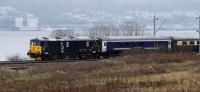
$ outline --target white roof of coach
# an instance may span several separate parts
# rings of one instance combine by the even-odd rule
[[[174,40],[199,40],[199,37],[173,37]]]
[[[157,37],[143,36],[132,36],[126,37],[128,36],[124,37],[110,37],[102,38],[102,40],[107,41],[138,41],[151,40],[165,40],[166,41],[171,40],[171,37]]]

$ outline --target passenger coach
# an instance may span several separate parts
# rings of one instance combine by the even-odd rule
[[[199,38],[192,37],[194,38],[190,37],[173,37],[172,40],[172,47],[173,51],[179,51],[177,52],[183,51],[181,52],[185,51],[189,52],[187,51],[192,52],[198,52],[199,48]]]
[[[167,50],[171,50],[171,45],[172,47],[171,43],[172,41],[170,37],[146,37],[142,36],[140,37],[113,37],[103,38],[102,41],[102,52],[105,53],[110,54],[114,54],[119,53],[124,50],[137,49],[157,49],[167,51]]]

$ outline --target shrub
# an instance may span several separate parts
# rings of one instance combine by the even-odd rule
[[[15,54],[17,55],[8,56],[6,60],[9,61],[21,61],[26,59],[20,56],[21,55]]]
[[[151,51],[152,50],[148,51],[143,51],[133,50],[131,51],[126,51],[121,54],[121,57],[117,58],[118,61],[122,61],[128,64],[140,63],[140,64],[157,63],[180,63],[191,60],[191,61],[195,61],[200,59],[200,57],[197,57],[195,54],[187,52],[167,52]]]

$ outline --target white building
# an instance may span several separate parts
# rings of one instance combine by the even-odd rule
[[[38,30],[38,18],[32,17],[28,17],[27,20],[27,28],[30,30]]]
[[[37,18],[32,15],[27,15],[24,17],[19,17],[15,18],[15,26],[17,30],[34,31],[38,30],[38,18]]]
[[[15,27],[20,30],[20,28],[24,27],[23,24],[23,20],[25,20],[21,17],[17,17],[16,19],[15,17]]]

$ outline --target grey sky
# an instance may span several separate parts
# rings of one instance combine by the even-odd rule
[[[157,12],[184,11],[200,11],[200,0],[0,0],[0,6],[11,6],[15,8],[19,11],[31,13],[35,15],[41,19],[47,20],[52,22],[53,23],[56,21],[63,21],[63,18],[61,18],[61,15],[73,9],[81,9],[84,13],[84,10],[88,9],[108,12],[112,14],[113,13],[118,15],[123,14],[127,11],[131,11],[129,10],[136,11],[142,11]]]
[[[154,11],[165,11],[184,10],[200,10],[200,0],[0,0],[0,5],[3,6],[10,5],[8,6],[13,6],[22,10],[26,10],[37,11],[41,10],[48,11],[54,10],[61,11],[68,9],[75,8],[85,8],[103,10],[108,10],[123,9],[137,10]]]

